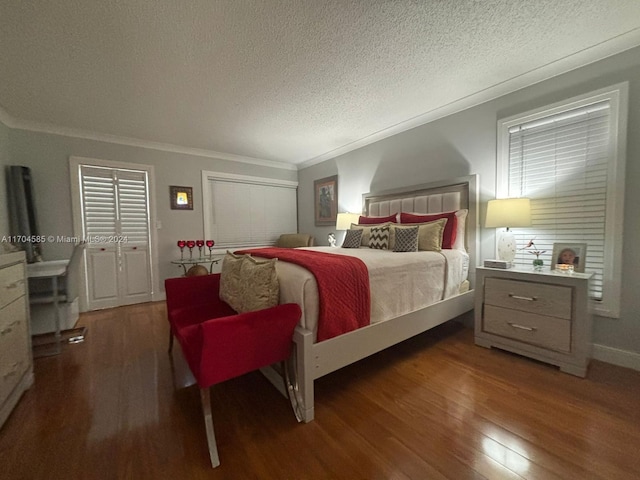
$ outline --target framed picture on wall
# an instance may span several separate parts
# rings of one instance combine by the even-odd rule
[[[562,265],[569,265],[573,266],[573,271],[577,272],[584,273],[585,269],[587,243],[554,243],[553,248],[551,269],[563,269]]]
[[[314,189],[315,201],[314,199],[315,223],[316,226],[335,226],[337,217],[338,203],[338,178],[337,175],[325,178],[314,181]]]
[[[193,196],[192,187],[176,186],[170,186],[170,195],[171,209],[186,210],[193,210]]]

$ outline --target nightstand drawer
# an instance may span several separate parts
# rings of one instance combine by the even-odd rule
[[[25,298],[15,301],[1,310],[2,321],[0,321],[0,399],[5,399],[19,382],[23,374],[30,364],[30,344],[28,334]]]
[[[559,318],[570,320],[572,316],[572,289],[568,287],[515,280],[494,278],[486,278],[484,286],[484,303],[490,305]]]
[[[22,263],[0,269],[0,309],[17,298],[25,294],[26,288],[25,289],[24,271],[24,267]]]
[[[513,310],[489,305],[485,305],[484,309],[483,330],[493,334],[553,350],[570,353],[571,349],[571,321],[523,312],[518,312]]]

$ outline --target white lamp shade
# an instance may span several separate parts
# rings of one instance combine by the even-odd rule
[[[508,198],[506,199],[495,199],[488,202],[485,226],[487,228],[500,228],[505,227],[509,228],[516,227],[526,227],[531,225],[530,200],[527,198]]]
[[[337,216],[336,226],[336,230],[349,230],[352,223],[358,223],[360,215],[353,213],[338,213]]]

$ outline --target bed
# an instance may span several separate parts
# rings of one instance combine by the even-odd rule
[[[455,248],[434,252],[399,253],[369,249],[365,247],[353,249],[324,247],[310,247],[303,250],[355,256],[364,261],[371,270],[370,276],[386,277],[377,267],[390,261],[391,256],[404,262],[404,266],[394,263],[396,271],[413,268],[420,262],[430,263],[433,268],[426,268],[433,275],[445,275],[440,285],[421,296],[416,294],[414,286],[396,290],[392,298],[381,299],[383,292],[391,288],[389,283],[371,281],[371,318],[366,326],[322,341],[317,341],[317,327],[318,297],[313,294],[314,282],[309,279],[310,273],[301,267],[278,260],[278,272],[281,288],[280,301],[300,303],[304,315],[294,334],[295,355],[289,388],[296,413],[301,420],[308,423],[314,419],[314,381],[321,377],[459,316],[473,309],[473,283],[476,261],[477,239],[477,177],[473,175],[443,182],[363,195],[363,215],[381,217],[400,212],[423,214],[467,210],[462,237],[457,239]],[[278,389],[282,389],[282,378],[274,370],[267,368],[262,371]]]

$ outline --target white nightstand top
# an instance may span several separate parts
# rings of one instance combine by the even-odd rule
[[[590,279],[594,274],[590,272],[584,273],[571,272],[573,273],[567,273],[555,270],[551,270],[549,267],[545,267],[541,270],[534,270],[533,267],[514,267],[509,269],[505,269],[482,267],[476,267],[477,270],[493,271],[498,272],[510,272],[523,273],[542,276],[543,277],[565,278],[586,279],[584,280]]]

